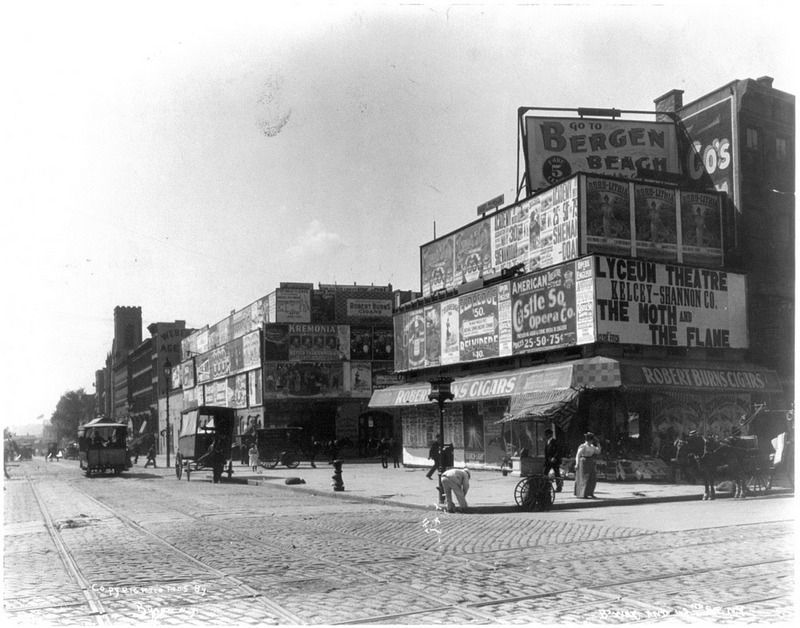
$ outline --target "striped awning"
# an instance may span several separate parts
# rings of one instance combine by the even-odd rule
[[[514,422],[541,421],[554,423],[564,430],[568,429],[570,423],[577,412],[580,390],[572,388],[566,389],[534,392],[516,395],[511,398],[508,413],[495,424]]]

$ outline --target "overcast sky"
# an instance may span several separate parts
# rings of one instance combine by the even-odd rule
[[[777,89],[797,94],[795,17],[788,2],[537,3],[520,6],[485,3],[339,3],[336,8],[304,2],[27,2],[4,8],[0,37],[2,57],[2,250],[4,285],[2,383],[5,425],[30,424],[40,414],[49,419],[62,393],[82,387],[91,394],[95,370],[102,367],[113,337],[113,307],[141,305],[144,323],[182,319],[195,328],[210,324],[272,291],[281,282],[390,284],[397,289],[419,289],[419,245],[441,235],[476,218],[476,206],[500,194],[512,201],[517,178],[517,107],[594,107],[652,110],[655,97],[682,88],[687,103],[735,79],[772,76]]]

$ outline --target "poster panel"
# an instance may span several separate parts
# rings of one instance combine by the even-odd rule
[[[575,262],[571,262],[543,271],[539,271],[511,280],[512,340],[514,354],[528,353],[575,345],[577,341],[576,287]]]
[[[350,378],[349,387],[353,396],[360,397],[369,397],[372,392],[372,377],[371,362],[352,361],[350,364]]]
[[[684,264],[721,266],[723,262],[721,204],[719,196],[712,194],[706,194],[690,192],[681,192],[681,221],[682,235],[681,248]]]
[[[735,205],[737,201],[735,188],[735,169],[732,113],[735,99],[731,96],[689,115],[682,116],[682,122],[691,142],[691,146],[684,157],[687,173],[693,181],[709,180],[717,191],[726,192]]]
[[[528,265],[530,246],[530,210],[534,200],[530,198],[508,208],[499,211],[491,216],[493,239],[493,267],[495,271],[521,264]]]
[[[455,242],[453,236],[448,236],[439,240],[421,246],[421,292],[426,296],[438,290],[449,288],[455,286],[454,271],[454,260]]]
[[[416,311],[407,312],[404,325],[404,344],[406,348],[408,359],[408,369],[415,369],[425,367],[425,323],[423,310],[414,310]]]
[[[578,196],[579,190],[577,177],[574,177],[540,194],[531,214],[531,228],[530,263],[525,267],[528,271],[551,266],[577,257],[579,253],[578,242],[579,227],[578,222]]]
[[[350,359],[355,360],[370,360],[372,357],[373,345],[372,327],[368,327],[350,326]]]
[[[181,381],[181,385],[183,389],[193,388],[195,384],[194,360],[190,358],[189,360],[185,361],[180,364]]]
[[[373,360],[379,360],[392,361],[394,356],[393,345],[393,334],[392,329],[385,327],[375,327],[373,330],[372,351],[373,349]]]
[[[264,359],[267,361],[285,361],[289,359],[289,326],[285,324],[270,323],[265,325],[264,332]]]
[[[491,245],[491,226],[489,220],[484,220],[465,227],[454,235],[455,243],[455,256],[454,277],[456,285],[478,279],[482,275],[491,273],[492,266]]]
[[[660,172],[680,173],[676,131],[673,124],[637,121],[584,118],[536,117],[526,117],[527,173],[530,191],[547,187],[579,172],[593,173],[626,178],[636,178],[639,167]]]
[[[238,408],[242,408],[247,407],[247,374],[242,373],[232,377],[228,377],[226,381],[227,389],[227,398],[229,403],[229,407]]]
[[[341,362],[321,362],[313,363],[291,362],[266,362],[263,367],[265,384],[263,395],[265,399],[331,397],[340,396],[344,390],[343,375],[343,367]]]
[[[275,321],[279,323],[310,323],[311,306],[310,297],[311,290],[304,288],[278,288],[275,292],[275,304],[276,310]]]
[[[720,348],[748,348],[745,276],[714,269],[702,268],[604,256],[594,256],[597,331],[600,340],[650,346]]]
[[[288,340],[289,344],[288,357],[289,361],[337,361],[343,359],[343,352],[349,357],[350,346],[340,347],[339,326],[328,324],[288,324]]]
[[[363,299],[348,298],[346,301],[346,317],[354,319],[384,319],[392,316],[392,303],[391,299]]]
[[[408,347],[405,334],[407,317],[407,313],[399,313],[394,315],[393,320],[394,344],[394,367],[397,372],[408,370]]]
[[[462,362],[486,359],[499,356],[499,332],[497,286],[492,287],[465,294],[458,297],[459,309],[459,358]]]
[[[673,262],[678,262],[678,239],[676,194],[674,189],[657,186],[636,184],[634,188],[634,195],[636,242],[636,253],[637,257]]]
[[[597,342],[594,310],[595,306],[594,274],[593,269],[593,257],[577,259],[575,263],[576,275],[576,344],[581,345]]]
[[[255,407],[259,406],[263,403],[262,390],[262,371],[260,368],[247,373],[248,395],[248,402],[250,407]]]
[[[440,308],[439,304],[424,307],[425,327],[425,361],[426,367],[437,366],[440,364],[440,345],[441,327]]]
[[[440,304],[441,319],[440,328],[440,360],[442,365],[458,363],[460,355],[459,346],[459,313],[458,298],[445,301]]]
[[[629,183],[620,181],[595,177],[586,177],[587,200],[586,215],[586,240],[589,251],[625,255],[631,255],[631,236],[629,190]]]
[[[499,344],[499,355],[502,357],[511,356],[513,352],[513,331],[512,308],[510,282],[504,282],[497,285],[498,295],[498,322]]]
[[[260,346],[260,335],[258,331],[255,331],[241,337],[242,353],[242,370],[248,370],[259,367],[261,363]]]
[[[203,383],[208,381],[211,379],[210,354],[206,354],[196,357],[196,379],[197,383]]]

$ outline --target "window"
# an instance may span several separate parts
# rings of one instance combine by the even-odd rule
[[[787,155],[788,151],[787,146],[788,144],[786,138],[776,137],[775,153],[776,159],[780,161],[784,161],[787,159]]]
[[[746,130],[746,148],[751,149],[758,149],[759,145],[759,141],[758,130],[749,126]]]

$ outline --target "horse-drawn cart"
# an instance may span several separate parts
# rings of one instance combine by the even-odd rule
[[[520,457],[520,474],[522,478],[515,487],[514,496],[517,506],[527,511],[542,511],[549,510],[555,500],[556,492],[553,479],[542,473],[544,465],[544,458],[530,457]]]
[[[219,482],[224,471],[229,479],[233,472],[231,457],[235,419],[235,411],[229,408],[213,406],[201,406],[183,412],[180,419],[178,443],[178,450],[175,456],[175,467],[176,477],[180,480],[185,472],[188,482],[192,473],[204,469],[211,469],[214,484]]]

